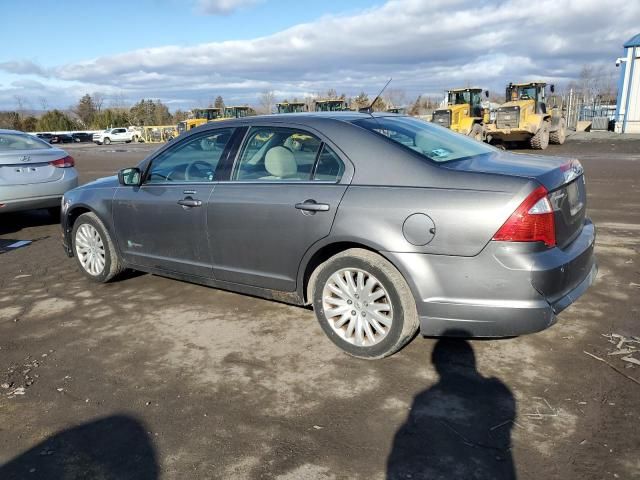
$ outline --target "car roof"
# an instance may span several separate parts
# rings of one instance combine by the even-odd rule
[[[370,114],[351,111],[341,112],[308,112],[277,114],[261,115],[229,119],[219,122],[209,122],[197,128],[202,129],[219,128],[225,125],[246,125],[261,124],[265,122],[289,123],[301,126],[307,126],[311,127],[321,125],[334,124],[338,122],[349,123],[360,119],[388,117],[407,117],[407,115],[395,114],[388,112],[374,112]]]

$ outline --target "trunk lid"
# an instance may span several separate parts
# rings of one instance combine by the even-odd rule
[[[0,151],[0,184],[17,185],[22,185],[55,181],[62,177],[63,173],[63,169],[57,168],[48,163],[64,157],[68,155],[62,150],[55,148],[46,148],[48,149],[28,150],[22,150]]]
[[[523,154],[515,154],[499,151],[443,164],[442,167],[456,170],[514,176],[535,180],[547,189],[554,212],[557,245],[562,248],[572,242],[582,229],[586,215],[586,190],[582,166],[577,160],[568,158]]]

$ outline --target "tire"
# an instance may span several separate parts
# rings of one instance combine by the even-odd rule
[[[537,149],[542,150],[546,149],[549,143],[549,137],[550,139],[549,130],[549,121],[543,121],[543,123],[539,130],[536,133],[530,140],[530,145],[532,149]]]
[[[103,144],[107,145],[111,144],[111,139],[107,137],[108,138],[104,138],[103,143]]]
[[[109,234],[101,220],[93,213],[86,213],[79,216],[75,222],[72,229],[72,246],[75,259],[81,271],[85,276],[93,281],[100,283],[106,283],[112,279],[124,270],[122,263],[118,256],[113,242]],[[91,269],[90,263],[83,263],[80,257],[87,257],[91,254],[82,252],[92,251],[91,246],[93,246],[93,251],[97,253],[102,259],[102,268]],[[100,266],[98,261],[94,266]],[[99,242],[96,240],[99,236]]]
[[[564,144],[566,137],[566,122],[563,117],[559,122],[557,131],[550,132],[549,139],[550,143],[560,145]]]
[[[481,142],[483,141],[483,130],[481,125],[477,123],[475,124],[474,124],[468,135],[469,137]]]
[[[317,267],[310,278],[309,291],[313,300],[314,311],[322,329],[332,342],[349,355],[364,359],[380,359],[394,354],[407,344],[415,335],[418,330],[419,322],[414,298],[407,283],[401,274],[389,261],[377,254],[363,249],[353,248],[335,255]],[[337,294],[335,290],[338,276],[348,288]],[[366,302],[365,298],[367,287],[372,288],[373,295],[383,295]],[[342,313],[327,317],[327,313],[333,310]],[[346,275],[351,275],[352,283],[348,282]],[[384,308],[372,308],[373,303]],[[361,284],[365,288],[358,288]]]

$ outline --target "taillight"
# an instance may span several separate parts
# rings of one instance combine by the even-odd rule
[[[68,168],[73,167],[75,163],[73,158],[70,156],[66,156],[66,157],[53,161],[49,162],[49,164],[55,167],[60,168]]]
[[[544,186],[540,186],[529,195],[520,205],[493,237],[493,240],[517,242],[544,242],[547,247],[554,247],[556,243],[554,213],[550,202],[547,196],[548,192]]]

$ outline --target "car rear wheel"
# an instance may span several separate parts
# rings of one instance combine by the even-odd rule
[[[112,240],[100,219],[93,213],[86,213],[79,216],[73,226],[72,237],[74,256],[83,274],[94,281],[104,283],[109,281],[124,269],[119,259]]]
[[[310,279],[314,310],[321,327],[333,343],[350,355],[366,359],[376,359],[386,357],[398,351],[410,341],[417,332],[419,324],[415,302],[408,285],[398,270],[389,262],[379,255],[364,249],[350,249],[332,257],[318,267]]]

